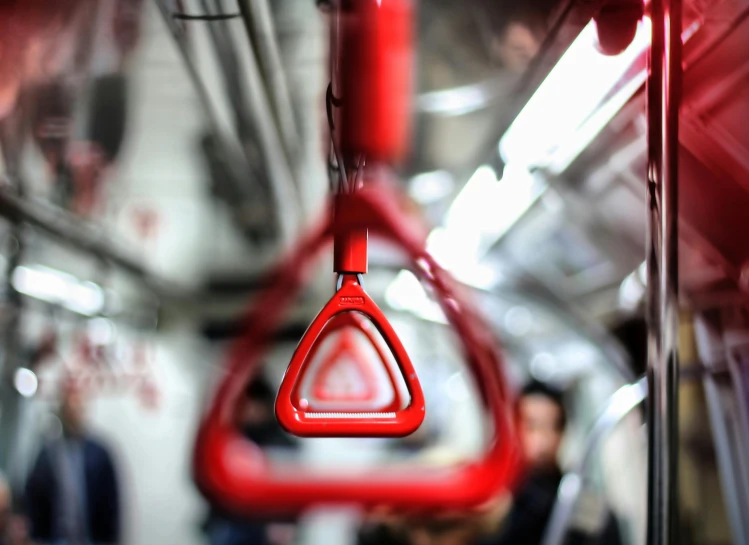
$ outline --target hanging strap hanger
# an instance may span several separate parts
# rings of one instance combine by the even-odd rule
[[[386,504],[402,511],[462,510],[477,506],[513,484],[520,468],[511,404],[502,369],[503,365],[490,328],[454,282],[425,251],[427,230],[399,209],[400,195],[389,185],[373,182],[364,170],[365,160],[377,167],[396,162],[405,152],[408,107],[411,49],[411,0],[356,0],[334,11],[331,60],[334,85],[328,94],[330,126],[336,105],[345,113],[330,141],[336,161],[338,191],[321,224],[310,229],[270,274],[266,289],[257,297],[245,320],[245,332],[230,349],[229,362],[197,435],[193,462],[195,481],[205,496],[225,509],[248,516],[295,515],[315,505],[353,503],[365,508]],[[308,330],[293,357],[278,396],[276,410],[284,427],[302,435],[399,435],[417,427],[423,417],[424,397],[410,361],[388,321],[362,288],[363,275],[367,272],[366,246],[369,235],[379,237],[401,249],[410,258],[413,271],[430,288],[461,343],[467,364],[494,432],[481,459],[447,468],[383,467],[354,474],[306,468],[293,463],[268,462],[260,448],[242,436],[232,419],[247,384],[259,370],[277,327],[310,274],[313,261],[329,243],[334,242],[334,268],[339,276],[338,289]],[[295,404],[294,389],[316,344],[338,317],[359,312],[373,322],[390,349],[410,389],[410,404],[393,417],[364,418],[359,412],[351,418],[330,417],[311,418]]]
[[[396,376],[389,361],[388,355],[374,331],[374,327],[360,314],[356,312],[347,312],[336,316],[323,331],[322,336],[326,336],[338,332],[351,333],[347,338],[343,338],[338,342],[344,346],[338,346],[328,355],[315,376],[318,381],[323,381],[326,370],[330,369],[336,364],[337,356],[343,352],[350,351],[353,358],[358,361],[365,379],[373,382],[378,380],[371,370],[367,355],[362,353],[361,349],[357,346],[353,345],[352,332],[346,329],[354,328],[361,333],[374,349],[378,360],[384,366],[392,392],[392,398],[386,405],[373,408],[383,411],[394,411],[404,406],[404,400],[401,394]],[[329,396],[321,389],[315,387],[311,398],[306,400],[307,405],[315,408],[317,401],[334,401],[333,396]],[[305,405],[301,395],[301,387],[296,387],[293,394],[295,407]],[[307,381],[307,376],[303,371],[299,378],[298,385],[304,385]],[[309,356],[311,362],[315,360],[318,351],[314,349]],[[355,400],[349,399],[343,401],[372,401],[368,399]],[[315,347],[320,347],[324,339],[320,339]],[[321,386],[317,381],[314,386]]]
[[[373,400],[377,395],[377,377],[362,356],[360,348],[352,330],[343,330],[340,334],[336,347],[326,359],[318,371],[312,389],[315,398],[323,401],[356,402],[365,402]],[[347,377],[336,379],[346,368],[352,368],[358,377],[358,388],[352,387],[357,385],[349,382]],[[312,407],[308,400],[302,400],[303,404]],[[336,384],[343,381],[343,385],[336,388]]]
[[[502,370],[503,365],[491,330],[454,282],[425,251],[426,230],[397,211],[398,195],[390,186],[369,183],[365,188],[351,195],[352,211],[333,221],[332,209],[322,224],[313,229],[270,274],[266,290],[260,294],[245,320],[245,333],[230,349],[228,366],[199,430],[194,451],[194,473],[197,484],[208,498],[233,511],[250,515],[296,514],[314,505],[352,503],[367,507],[385,504],[411,511],[466,509],[481,504],[512,484],[519,471],[519,461],[509,393]],[[314,259],[330,242],[337,229],[361,227],[366,221],[371,233],[395,244],[409,255],[415,272],[433,291],[448,321],[460,340],[468,369],[472,375],[494,432],[482,459],[450,468],[431,469],[422,467],[386,468],[354,475],[305,469],[294,464],[268,463],[257,446],[245,439],[233,425],[232,416],[245,386],[259,370],[273,334],[311,270]]]
[[[299,436],[321,437],[326,436],[359,436],[402,437],[416,431],[423,421],[425,414],[425,399],[411,360],[395,331],[383,313],[362,287],[362,278],[367,269],[367,226],[377,227],[379,219],[375,213],[366,214],[366,208],[356,196],[358,192],[339,195],[336,201],[334,227],[334,268],[338,275],[337,291],[316,317],[301,340],[291,360],[280,387],[276,402],[276,415],[280,424],[289,432]],[[405,382],[410,398],[408,406],[392,411],[344,412],[320,412],[295,404],[294,390],[298,387],[300,377],[323,333],[331,320],[354,311],[367,318],[377,330],[392,354]],[[351,222],[350,217],[365,213],[364,221]]]
[[[333,225],[334,269],[338,276],[336,292],[308,328],[292,357],[277,396],[275,410],[278,421],[287,431],[297,436],[316,437],[342,436],[401,437],[414,433],[423,422],[426,410],[424,395],[415,370],[406,350],[384,314],[363,288],[363,279],[368,269],[367,249],[369,229],[376,228],[382,219],[377,211],[368,210],[356,196],[366,185],[363,179],[367,159],[382,164],[397,162],[405,153],[408,138],[410,62],[412,58],[411,24],[413,20],[411,2],[406,0],[361,0],[343,5],[336,12],[335,26],[341,33],[332,37],[332,80],[326,94],[326,109],[331,135],[331,144],[337,165],[338,182],[335,196]],[[387,410],[325,412],[313,410],[294,393],[317,345],[323,339],[330,322],[343,315],[355,311],[372,322],[391,352],[404,380],[410,399],[405,407],[391,407]],[[336,97],[334,87],[343,91],[343,98]],[[340,108],[338,124],[334,108]],[[347,170],[355,162],[356,168]]]

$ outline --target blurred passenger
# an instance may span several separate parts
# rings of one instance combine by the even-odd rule
[[[359,531],[357,538],[357,545],[468,545],[473,542],[480,533],[481,529],[477,517],[460,514],[442,514],[429,517],[407,518],[384,510],[372,515]]]
[[[547,385],[534,380],[523,388],[517,402],[518,431],[526,468],[524,480],[511,498],[506,495],[499,497],[488,506],[484,506],[480,512],[452,516],[448,515],[436,516],[429,520],[402,520],[396,517],[381,517],[373,524],[366,525],[360,533],[358,545],[392,544],[397,545],[466,545],[478,542],[484,545],[540,545],[556,499],[557,491],[562,475],[557,462],[557,458],[566,423],[566,415],[561,393]]]
[[[0,545],[31,545],[28,534],[28,525],[26,519],[20,515],[14,513],[11,489],[3,474],[0,473]]]
[[[520,444],[526,467],[526,472],[523,480],[510,499],[499,499],[491,523],[494,527],[488,536],[478,541],[482,545],[541,545],[556,502],[558,489],[563,475],[557,462],[567,419],[562,393],[549,385],[533,380],[523,388],[517,402],[518,429]],[[570,527],[565,541],[566,545],[619,545],[621,541],[617,522],[602,504],[602,512],[607,515],[598,531],[582,532]]]
[[[63,388],[60,415],[63,431],[61,437],[53,440],[44,445],[26,483],[26,506],[31,524],[32,538],[46,544],[57,545],[92,545],[103,544],[112,545],[120,542],[120,500],[117,473],[113,459],[108,449],[88,434],[85,426],[86,402],[84,392],[71,380]]]
[[[235,417],[236,426],[241,429],[246,438],[265,449],[273,448],[292,449],[296,444],[288,434],[280,427],[274,415],[275,391],[264,378],[260,377],[253,380],[246,389],[243,402],[239,404]],[[206,525],[211,545],[287,545],[293,541],[295,533],[295,521],[249,520],[220,510],[214,507],[211,511]]]
[[[508,14],[502,30],[492,42],[492,53],[505,69],[514,73],[520,73],[524,72],[538,52],[546,32],[546,22],[543,14],[530,7],[523,7],[519,2]]]
[[[523,481],[513,495],[509,509],[503,519],[498,521],[498,529],[494,534],[481,542],[487,545],[535,545],[540,544],[556,500],[557,492],[562,476],[557,460],[566,424],[566,413],[561,392],[541,382],[532,381],[523,388],[517,402],[518,430],[522,454],[526,465],[526,473]]]

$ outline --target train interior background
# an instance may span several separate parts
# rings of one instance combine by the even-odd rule
[[[191,454],[196,430],[247,307],[264,288],[263,275],[276,258],[319,215],[329,194],[325,97],[328,80],[328,11],[311,0],[237,0],[256,7],[252,41],[241,17],[218,21],[180,20],[170,13],[234,12],[233,2],[132,2],[138,44],[124,53],[110,30],[119,2],[102,0],[44,39],[55,50],[50,67],[3,120],[0,208],[5,273],[0,411],[0,465],[13,486],[20,489],[43,439],[61,433],[55,407],[65,372],[91,379],[90,427],[111,445],[123,476],[125,542],[141,545],[205,543],[201,527],[209,507],[192,481]],[[639,400],[646,363],[647,133],[644,90],[650,29],[646,17],[629,47],[617,57],[599,54],[591,18],[603,2],[540,0],[525,2],[420,0],[413,148],[398,176],[410,202],[431,224],[427,249],[473,294],[500,340],[513,386],[533,377],[564,387],[570,422],[560,462],[565,471],[587,471],[574,525],[594,525],[601,504],[621,520],[625,544],[645,543],[648,443],[641,409],[630,410],[594,445],[590,434],[599,419]],[[749,204],[749,1],[684,0],[684,86],[680,140],[680,475],[681,544],[720,545],[745,542],[749,533],[749,433],[747,315]],[[296,457],[309,466],[351,471],[393,463],[440,464],[476,457],[486,446],[486,422],[456,337],[429,292],[420,285],[401,251],[373,240],[365,289],[383,307],[414,362],[427,399],[427,420],[408,450],[383,439],[303,439]],[[334,279],[326,253],[309,285],[295,303],[264,362],[266,373],[277,387],[299,337],[333,291]],[[353,507],[325,507],[304,514],[298,543],[350,544],[363,514]],[[45,108],[65,110],[71,120],[72,178],[55,171],[42,132],[20,129],[29,110],[43,117]],[[88,190],[69,179],[87,178],[86,140],[118,141],[118,129],[126,136],[105,162],[101,185],[90,203],[71,197]],[[54,336],[54,348],[38,361],[33,356]]]

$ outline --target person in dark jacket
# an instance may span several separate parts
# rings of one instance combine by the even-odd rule
[[[120,541],[120,500],[117,473],[113,458],[105,446],[89,436],[85,429],[85,400],[83,392],[71,382],[64,387],[60,414],[63,430],[62,436],[44,444],[26,483],[26,509],[31,525],[32,539],[46,544],[57,545],[114,545]]]
[[[477,542],[481,545],[539,545],[556,500],[557,490],[562,477],[557,458],[566,423],[566,416],[561,393],[542,383],[533,380],[521,391],[517,403],[518,431],[526,466],[526,473],[523,481],[510,498],[505,494],[480,510],[484,514],[466,513],[462,521],[453,521],[455,528],[435,524],[437,519],[426,525],[414,520],[402,521],[400,525],[378,523],[365,525],[357,537],[358,545],[374,545],[378,542],[396,545],[414,545],[418,542],[432,544],[445,542],[466,544]],[[470,532],[464,532],[464,538],[459,530],[470,530],[478,523],[483,529],[485,536],[471,539]]]
[[[494,533],[480,541],[480,545],[541,545],[556,502],[559,486],[563,475],[557,461],[567,419],[562,393],[549,385],[535,380],[528,383],[520,393],[517,403],[518,432],[526,467],[526,474],[508,504],[508,508],[498,522],[498,529]],[[565,543],[569,545],[617,545],[621,543],[617,519],[609,512],[600,530],[589,535],[583,532],[569,531]]]
[[[531,381],[522,389],[517,402],[518,433],[526,466],[526,473],[522,482],[513,495],[507,514],[501,522],[498,533],[482,542],[486,545],[540,545],[556,499],[557,492],[562,476],[557,459],[566,424],[566,413],[561,392],[539,381]]]

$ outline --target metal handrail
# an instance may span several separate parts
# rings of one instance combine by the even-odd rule
[[[647,398],[647,380],[643,377],[638,382],[626,385],[617,390],[612,396],[607,406],[597,420],[592,429],[588,439],[587,445],[578,466],[563,477],[558,490],[557,499],[544,535],[542,545],[562,545],[572,522],[576,507],[587,482],[603,441],[616,426]]]

